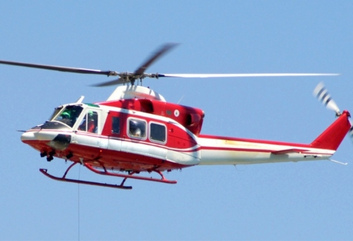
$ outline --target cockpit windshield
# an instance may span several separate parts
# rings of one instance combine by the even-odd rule
[[[60,111],[62,110],[63,106],[61,106],[56,108],[55,108],[54,112],[49,119],[49,120],[53,120]]]
[[[77,120],[77,119],[82,111],[83,108],[80,106],[73,105],[69,105],[64,108],[62,106],[60,109],[60,107],[56,109],[51,119],[52,120],[58,121],[63,123],[71,127],[73,127]]]

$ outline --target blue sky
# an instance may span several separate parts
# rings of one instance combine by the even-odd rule
[[[353,1],[315,1],[49,1],[0,1],[0,59],[58,65],[121,71],[133,71],[160,45],[167,42],[176,42],[181,44],[152,66],[148,72],[171,73],[251,73],[274,72],[312,72],[341,73],[339,77],[316,77],[221,79],[171,79],[145,80],[144,84],[159,92],[170,102],[202,108],[206,114],[202,133],[209,134],[304,143],[309,143],[325,129],[335,118],[333,113],[327,110],[311,95],[317,83],[323,80],[339,107],[353,111],[352,83]],[[133,191],[126,191],[56,182],[43,176],[37,169],[48,168],[50,172],[59,175],[69,166],[59,158],[48,164],[36,151],[21,143],[19,129],[27,129],[45,121],[56,106],[75,101],[83,94],[86,102],[104,101],[115,88],[94,88],[89,86],[109,79],[103,76],[90,76],[6,66],[0,66],[1,131],[0,240],[290,240],[350,240],[353,236],[353,162],[353,147],[349,137],[345,139],[333,159],[350,163],[344,166],[327,161],[244,166],[223,166],[195,167],[166,174],[168,178],[178,180],[178,184],[170,185],[130,180]],[[89,173],[83,167],[72,170],[71,177],[104,181],[116,181]]]

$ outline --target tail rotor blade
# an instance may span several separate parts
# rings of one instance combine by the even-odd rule
[[[337,105],[331,97],[327,90],[322,82],[318,84],[314,90],[313,94],[317,97],[319,101],[323,103],[326,107],[327,108],[336,112],[337,115],[340,115],[340,111]]]

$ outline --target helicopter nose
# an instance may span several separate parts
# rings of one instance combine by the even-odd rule
[[[52,148],[54,149],[52,150],[58,150],[62,151],[66,149],[69,145],[71,142],[71,135],[69,134],[58,134],[57,132],[45,131],[41,130],[37,131],[30,130],[25,132],[21,135],[21,141],[37,149],[41,149],[43,146],[48,146]]]
[[[31,141],[36,140],[36,138],[34,132],[27,132],[29,131],[25,132],[21,135],[21,141],[25,143],[27,141]]]
[[[21,135],[21,138],[22,142],[27,143],[33,141],[44,141],[44,142],[48,141],[52,141],[57,135],[58,134],[54,132],[44,131],[43,130],[39,131],[28,130]]]

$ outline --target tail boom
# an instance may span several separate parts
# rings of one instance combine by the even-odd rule
[[[335,151],[326,149],[314,148],[309,144],[301,144],[278,142],[273,142],[256,140],[242,139],[238,139],[214,136],[203,136],[199,139],[201,155],[200,165],[226,165],[249,164],[274,163],[283,162],[292,162],[316,160],[324,160],[328,159],[333,155]]]
[[[302,144],[281,142],[234,138],[206,135],[200,135],[198,139],[200,146],[201,156],[200,165],[225,165],[248,164],[266,163],[289,162],[307,161],[314,160],[327,160],[333,155],[351,126],[348,117],[350,116],[349,112],[344,111],[335,122],[328,127],[325,131],[310,144]]]

